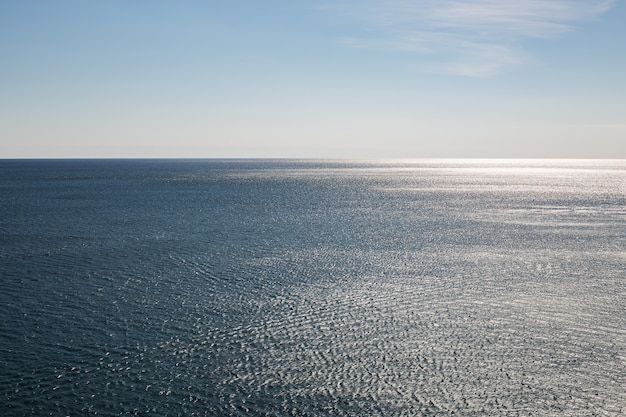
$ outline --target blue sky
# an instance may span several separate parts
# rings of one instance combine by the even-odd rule
[[[626,158],[626,6],[622,0],[319,0],[215,1],[105,0],[0,1],[0,158],[25,157],[306,157],[356,158],[401,157]]]

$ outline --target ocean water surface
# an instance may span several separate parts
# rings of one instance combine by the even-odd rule
[[[0,160],[0,414],[7,416],[131,416],[624,416],[626,412],[626,161],[417,160],[409,161],[190,160]]]

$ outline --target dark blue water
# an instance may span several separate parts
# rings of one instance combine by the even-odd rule
[[[0,160],[0,414],[8,416],[40,415],[250,416],[443,416],[620,416],[626,413],[626,161],[458,161],[86,160]]]

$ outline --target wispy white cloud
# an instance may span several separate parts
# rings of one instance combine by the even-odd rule
[[[438,71],[468,76],[485,77],[495,74],[502,68],[524,62],[526,55],[520,46],[525,38],[552,38],[562,35],[572,29],[576,23],[597,17],[609,10],[616,0],[359,0],[337,0],[324,8],[337,16],[349,17],[363,26],[365,35],[351,39],[348,44],[361,47],[369,46],[392,48],[412,53],[427,54],[439,61]]]

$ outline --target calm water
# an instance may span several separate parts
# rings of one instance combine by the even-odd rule
[[[178,160],[11,161],[0,161],[0,415],[289,416],[623,416],[626,410],[626,161],[415,161],[379,162]]]

